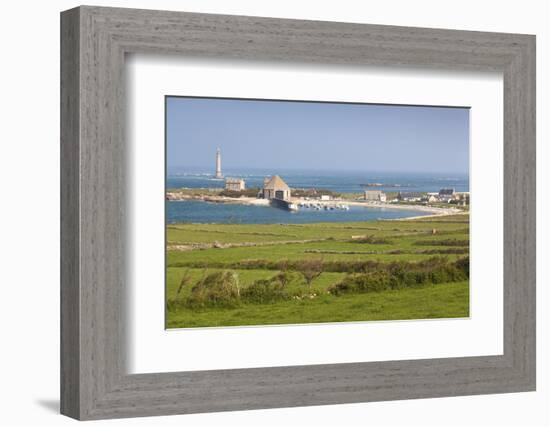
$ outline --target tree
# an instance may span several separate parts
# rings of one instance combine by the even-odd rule
[[[283,289],[284,288],[288,285],[287,284],[291,282],[292,278],[291,274],[289,272],[285,271],[281,271],[273,277],[272,277],[271,281],[275,281],[279,283]]]
[[[279,282],[283,288],[292,280],[292,277],[289,271],[289,264],[288,260],[281,260],[278,265],[280,270],[280,272],[271,279]]]
[[[312,282],[322,274],[323,270],[323,259],[312,259],[310,260],[306,260],[300,263],[298,268],[304,279],[310,289]]]

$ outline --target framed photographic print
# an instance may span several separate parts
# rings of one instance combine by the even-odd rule
[[[61,412],[78,420],[329,404],[535,390],[535,36],[94,7],[84,6],[61,13],[62,227]]]
[[[246,99],[166,97],[166,278],[166,328],[177,328],[469,317],[469,108]]]

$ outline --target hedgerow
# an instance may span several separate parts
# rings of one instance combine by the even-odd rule
[[[328,293],[335,296],[347,294],[377,292],[468,280],[469,276],[469,256],[450,263],[446,257],[432,257],[418,262],[398,261],[387,263],[375,261],[369,261],[353,263],[347,262],[315,260],[292,261],[284,260],[273,264],[283,269],[269,279],[257,280],[244,289],[240,289],[238,276],[236,272],[225,270],[207,274],[193,285],[187,297],[179,297],[179,291],[176,297],[167,301],[167,310],[175,310],[182,307],[195,308],[214,307],[235,307],[242,303],[267,304],[292,299],[293,295],[286,290],[286,286],[300,273],[311,290],[311,281],[307,282],[305,272],[315,272],[311,277],[316,277],[327,270],[327,264],[334,270],[339,268],[348,273],[343,279],[327,288]],[[187,274],[184,274],[181,287],[190,285]],[[350,264],[356,271],[349,271]]]
[[[469,275],[469,258],[464,258],[450,264],[444,257],[435,257],[418,263],[402,262],[389,263],[385,269],[371,271],[364,273],[348,274],[344,279],[328,288],[329,293],[337,296],[342,294],[376,292],[406,288],[422,287],[426,285],[462,281],[467,280]]]

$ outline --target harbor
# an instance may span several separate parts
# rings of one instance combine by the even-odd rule
[[[447,184],[448,180],[434,180],[430,183],[429,178],[413,176],[396,176],[387,178],[389,182],[366,186],[364,176],[357,176],[353,174],[311,175],[306,171],[283,176],[276,174],[233,173],[226,175],[222,172],[221,150],[217,149],[215,155],[215,169],[213,174],[189,174],[168,180],[167,185],[184,184],[179,188],[169,188],[166,193],[168,223],[186,222],[205,223],[294,223],[350,221],[392,220],[433,215],[437,216],[458,214],[467,211],[468,192],[440,186]],[[395,191],[395,187],[416,189],[421,188],[429,191]],[[454,183],[466,188],[461,182]],[[305,183],[312,185],[296,187]]]
[[[403,208],[393,209],[377,206],[367,206],[350,204],[349,210],[331,209],[300,208],[299,210],[290,210],[273,207],[269,203],[260,203],[256,201],[248,203],[220,202],[193,200],[171,201],[166,204],[166,216],[167,224],[178,224],[182,223],[203,224],[299,224],[326,223],[353,222],[402,219],[410,217],[433,215],[433,212],[429,212]]]

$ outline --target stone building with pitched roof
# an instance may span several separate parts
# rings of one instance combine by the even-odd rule
[[[245,190],[245,181],[244,179],[236,178],[229,178],[229,177],[225,179],[225,188],[226,190],[235,191],[241,191]]]
[[[289,187],[280,176],[276,175],[269,178],[265,178],[262,193],[263,198],[268,199],[277,199],[286,201],[290,200],[290,196],[291,192]]]

